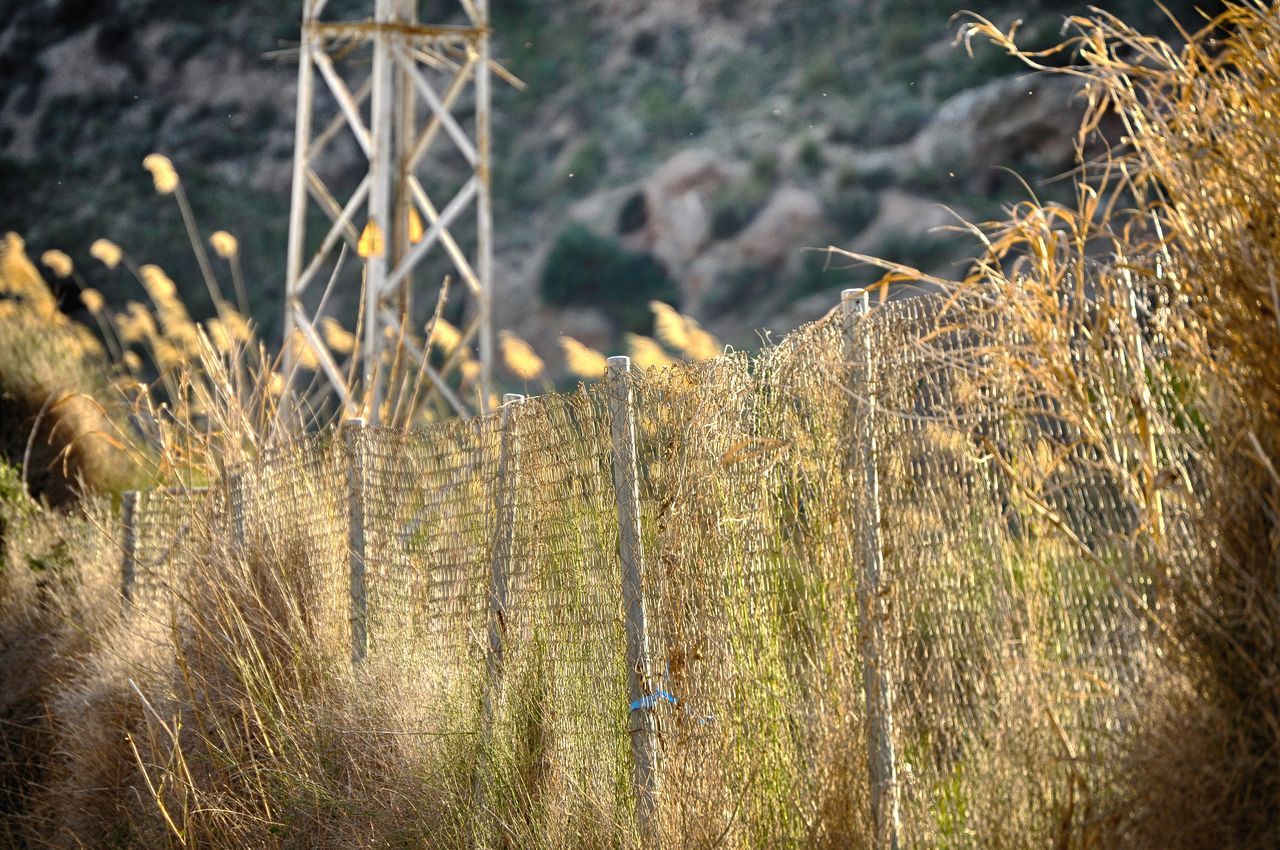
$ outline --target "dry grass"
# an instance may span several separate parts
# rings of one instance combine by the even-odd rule
[[[1147,37],[1102,11],[1069,22],[1079,35],[1059,49],[1077,49],[1079,65],[1061,72],[1080,77],[1090,106],[1081,145],[1106,117],[1117,116],[1124,126],[1124,142],[1084,168],[1075,209],[1027,201],[1011,210],[1009,219],[975,229],[986,249],[963,282],[938,281],[962,299],[979,299],[1003,325],[1003,340],[976,376],[1008,396],[1013,412],[1036,410],[1050,398],[1085,450],[1146,510],[1135,532],[1154,582],[1153,613],[1163,635],[1157,664],[1128,722],[1130,731],[1115,759],[1116,790],[1097,820],[1099,845],[1144,848],[1272,847],[1280,840],[1280,549],[1280,384],[1274,375],[1280,352],[1280,234],[1280,17],[1272,4],[1240,0],[1175,46]],[[1042,54],[1020,54],[1013,38],[978,17],[964,29],[964,38],[988,37],[1037,68]],[[1026,469],[1025,458],[1013,450],[1005,462]],[[886,283],[913,273],[890,267]]]
[[[1274,460],[1280,450],[1280,178],[1280,20],[1270,6],[1240,2],[1178,49],[1143,37],[1102,13],[1074,22],[1091,107],[1085,135],[1107,114],[1121,117],[1129,141],[1085,170],[1074,209],[1029,202],[976,231],[987,246],[965,281],[945,281],[975,334],[992,334],[953,391],[999,401],[1013,434],[979,446],[1019,489],[1009,502],[1038,522],[1014,542],[1055,539],[1029,554],[1006,540],[1027,586],[1063,584],[1077,599],[1120,570],[1139,579],[1125,588],[1150,624],[1153,654],[1123,695],[1119,734],[1081,744],[1051,679],[1057,627],[1034,588],[1017,596],[1033,647],[998,642],[961,659],[936,660],[927,633],[981,626],[919,619],[904,625],[903,664],[1002,685],[973,715],[988,723],[972,734],[927,727],[932,698],[975,700],[957,681],[928,682],[903,712],[906,741],[951,771],[915,794],[909,827],[922,845],[969,847],[1270,847],[1280,843],[1280,478]],[[316,522],[287,537],[254,536],[237,548],[212,510],[196,514],[170,606],[144,605],[120,619],[106,506],[91,502],[77,515],[48,514],[17,495],[5,506],[4,669],[26,671],[4,712],[25,735],[6,737],[8,840],[57,846],[452,847],[637,847],[623,744],[603,752],[588,785],[576,785],[557,711],[584,689],[556,667],[550,641],[522,644],[504,694],[496,742],[447,732],[473,719],[479,704],[426,686],[388,654],[352,671],[343,616],[318,597],[334,584],[328,561],[346,556]],[[845,402],[815,388],[813,365],[768,355],[751,365],[740,356],[653,373],[638,390],[656,415],[641,434],[647,492],[672,495],[646,515],[661,593],[652,615],[670,676],[690,705],[715,706],[715,726],[672,731],[659,817],[669,847],[869,846],[858,638],[849,580],[848,497],[822,463],[843,464],[838,428],[811,427]],[[281,404],[278,366],[228,304],[215,324],[194,325],[159,270],[136,269],[154,304],[104,318],[104,332],[157,365],[155,387],[132,392],[134,462],[155,482],[219,487],[229,466],[265,457],[309,426],[299,405]],[[1060,468],[1083,459],[1135,509],[1118,564],[1062,512]],[[592,514],[560,506],[536,518],[554,531],[529,550],[555,581],[588,581],[574,554]],[[977,566],[1004,556],[967,542],[930,559],[939,593],[991,597]],[[60,324],[10,243],[4,276],[26,324]],[[697,361],[715,342],[676,314],[658,308],[661,341]],[[903,527],[932,534],[972,481],[946,481]],[[406,368],[387,407],[399,427],[417,420],[415,378]],[[1062,424],[1061,441],[1027,439],[1048,408]],[[125,436],[125,428],[86,414],[76,433]],[[543,365],[512,338],[508,354],[531,380]],[[819,400],[801,416],[785,388],[805,385]],[[980,19],[967,31],[1016,49],[1011,40]],[[115,376],[104,366],[100,383],[140,373],[122,351]],[[551,491],[562,481],[546,470],[524,487]],[[320,506],[294,502],[271,511],[322,514]],[[52,353],[24,369],[64,372]],[[654,340],[637,340],[659,365],[669,357]],[[946,435],[930,435],[932,458],[948,456]],[[574,350],[585,370],[600,367],[596,352]],[[548,442],[541,457],[579,450]],[[768,597],[751,581],[768,575]]]

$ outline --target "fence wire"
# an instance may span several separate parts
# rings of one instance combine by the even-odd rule
[[[157,489],[138,493],[134,507],[134,529],[128,542],[132,550],[126,557],[122,579],[122,589],[131,610],[137,616],[167,622],[177,594],[183,592],[180,583],[196,561],[207,556],[210,537],[208,523],[201,518],[219,514],[222,509],[221,494],[209,487]]]
[[[348,651],[350,625],[348,515],[345,485],[347,466],[340,435],[327,433],[306,436],[294,443],[267,450],[254,462],[234,469],[227,475],[229,514],[225,524],[232,554],[221,566],[229,572],[221,580],[243,583],[258,603],[271,607],[288,600],[288,609],[274,613],[277,621],[294,616],[318,646],[334,655]]]
[[[638,447],[651,643],[660,718],[660,811],[664,832],[698,847],[725,840],[731,845],[811,846],[826,837],[858,831],[860,785],[831,774],[831,765],[856,763],[862,724],[859,671],[856,663],[856,611],[853,606],[846,443],[840,438],[849,401],[842,390],[842,343],[838,323],[826,322],[798,332],[756,361],[741,353],[645,375],[637,380]]]
[[[902,843],[914,847],[1048,846],[1066,840],[1082,817],[1075,801],[1098,800],[1107,779],[1100,767],[1130,708],[1145,651],[1144,600],[1138,592],[1147,584],[1151,566],[1133,538],[1139,507],[1055,401],[1012,370],[1001,372],[1019,341],[1009,339],[999,316],[976,304],[930,297],[887,304],[850,327],[855,408],[852,426],[855,467],[865,477],[856,492],[854,515],[861,524],[879,512],[879,523],[859,536],[883,553],[884,570],[874,613],[884,623],[879,651],[887,685]]]
[[[657,718],[657,825],[668,846],[787,847],[843,846],[891,829],[907,847],[1050,846],[1078,821],[1076,801],[1106,794],[1105,752],[1123,733],[1151,640],[1148,614],[1159,603],[1152,552],[1142,541],[1143,501],[1047,394],[988,367],[993,349],[1019,345],[984,305],[929,295],[805,326],[756,357],[736,352],[703,362],[632,374],[649,658],[642,706],[629,705],[618,518],[606,385],[515,402],[499,413],[407,432],[370,428],[315,435],[269,452],[211,491],[221,507],[152,494],[137,517],[135,595],[146,598],[178,562],[167,556],[199,510],[215,510],[235,544],[272,562],[296,564],[296,593],[326,648],[347,654],[363,628],[359,657],[413,684],[418,727],[472,741],[464,755],[479,795],[505,796],[563,820],[557,834],[635,835],[631,739],[639,710]],[[1169,534],[1178,533],[1178,506],[1169,504]],[[353,565],[362,571],[360,602],[354,599]]]

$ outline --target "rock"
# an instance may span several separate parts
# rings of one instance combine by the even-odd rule
[[[629,248],[648,251],[667,267],[668,271],[678,278],[685,267],[695,258],[708,242],[711,232],[711,197],[739,174],[743,167],[723,160],[709,151],[693,149],[679,152],[657,169],[644,186],[644,225],[625,241]]]
[[[783,264],[797,251],[812,244],[816,235],[822,232],[825,218],[821,201],[814,193],[792,186],[784,186],[776,191],[765,206],[752,221],[734,240],[741,264],[767,268]]]
[[[964,177],[972,190],[981,190],[992,182],[992,167],[1028,164],[1047,172],[1069,168],[1074,160],[1076,132],[1086,106],[1076,95],[1080,86],[1069,78],[1018,76],[998,79],[958,94],[944,103],[917,137],[909,145],[904,158],[916,168],[929,171],[953,171]]]
[[[879,211],[876,217],[857,237],[852,243],[852,250],[861,253],[873,253],[891,236],[926,237],[930,231],[941,227],[960,224],[959,220],[938,201],[905,192],[898,189],[889,189],[880,193]],[[965,215],[968,210],[956,209],[956,214]]]

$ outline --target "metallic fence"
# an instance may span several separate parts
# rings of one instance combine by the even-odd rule
[[[674,846],[840,846],[853,834],[876,846],[970,847],[1051,845],[1088,818],[1082,801],[1106,797],[1106,753],[1122,733],[1142,678],[1156,593],[1152,550],[1139,530],[1144,503],[1047,396],[987,367],[992,351],[1018,345],[982,305],[932,295],[870,307],[865,293],[848,292],[841,309],[756,356],[737,353],[645,373],[614,357],[605,381],[573,393],[509,399],[495,414],[405,433],[355,424],[274,450],[203,494],[157,492],[129,498],[125,597],[154,596],[154,576],[172,575],[195,511],[208,513],[238,547],[278,562],[308,564],[309,582],[295,593],[334,654],[350,653],[354,665],[388,664],[427,695],[417,709],[424,728],[470,736],[477,799],[519,791],[525,801],[553,795],[586,824],[621,812],[622,832]],[[1177,506],[1167,504],[1169,534],[1177,534]]]

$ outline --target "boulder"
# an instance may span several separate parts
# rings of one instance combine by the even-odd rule
[[[742,232],[735,237],[734,243],[740,264],[767,268],[781,265],[804,246],[812,245],[817,235],[823,232],[825,216],[822,204],[815,193],[792,186],[784,186],[775,191],[765,206]]]
[[[1080,85],[1068,77],[1028,77],[1020,75],[996,80],[958,94],[942,104],[928,124],[909,145],[904,159],[919,170],[953,171],[965,177],[969,188],[980,191],[991,182],[993,166],[1029,165],[1047,172],[1068,169],[1074,162],[1076,131],[1084,112],[1085,102],[1076,96]]]
[[[676,277],[700,253],[711,236],[711,197],[735,177],[740,168],[708,151],[693,149],[679,152],[657,169],[644,186],[644,225],[627,241],[630,248],[649,251]]]

